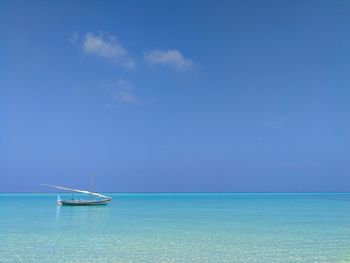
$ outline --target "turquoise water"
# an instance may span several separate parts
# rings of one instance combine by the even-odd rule
[[[56,207],[56,194],[0,194],[0,263],[31,262],[149,262],[257,262],[262,263],[287,262],[350,262],[350,194],[111,194],[114,199],[109,205],[97,207]]]

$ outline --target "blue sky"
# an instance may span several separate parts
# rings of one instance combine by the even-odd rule
[[[47,191],[37,183],[44,182],[84,188],[89,185],[89,176],[95,174],[95,189],[103,191],[350,191],[350,3],[346,1],[292,1],[0,1],[0,191]]]

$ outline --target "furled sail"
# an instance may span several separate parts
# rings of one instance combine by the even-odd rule
[[[91,192],[89,191],[76,189],[65,187],[59,186],[48,184],[40,184],[42,185],[49,186],[54,188],[59,189],[70,191],[81,193],[93,195],[101,198],[112,199],[111,197],[106,196],[96,193]]]

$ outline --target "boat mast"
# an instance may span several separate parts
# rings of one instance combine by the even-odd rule
[[[88,191],[84,190],[76,189],[60,186],[48,184],[41,183],[41,185],[49,186],[55,188],[64,190],[69,191],[80,193],[86,194],[90,194],[94,196],[100,197],[100,198],[112,200],[112,198],[101,194]]]

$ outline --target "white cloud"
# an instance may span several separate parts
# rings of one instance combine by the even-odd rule
[[[97,56],[108,59],[114,62],[127,68],[131,69],[135,67],[135,61],[129,55],[127,50],[120,44],[115,36],[111,35],[98,35],[91,33],[86,33],[84,41],[82,47],[85,53]]]
[[[153,50],[144,53],[144,58],[147,63],[151,65],[159,65],[168,66],[174,68],[178,70],[186,70],[190,69],[194,67],[194,63],[190,60],[185,58],[178,50],[164,50],[166,51],[158,50]]]
[[[130,104],[134,104],[138,102],[138,100],[133,91],[133,87],[130,83],[123,79],[119,79],[117,83],[116,87],[113,88],[112,95],[113,99],[119,102],[124,103]]]

